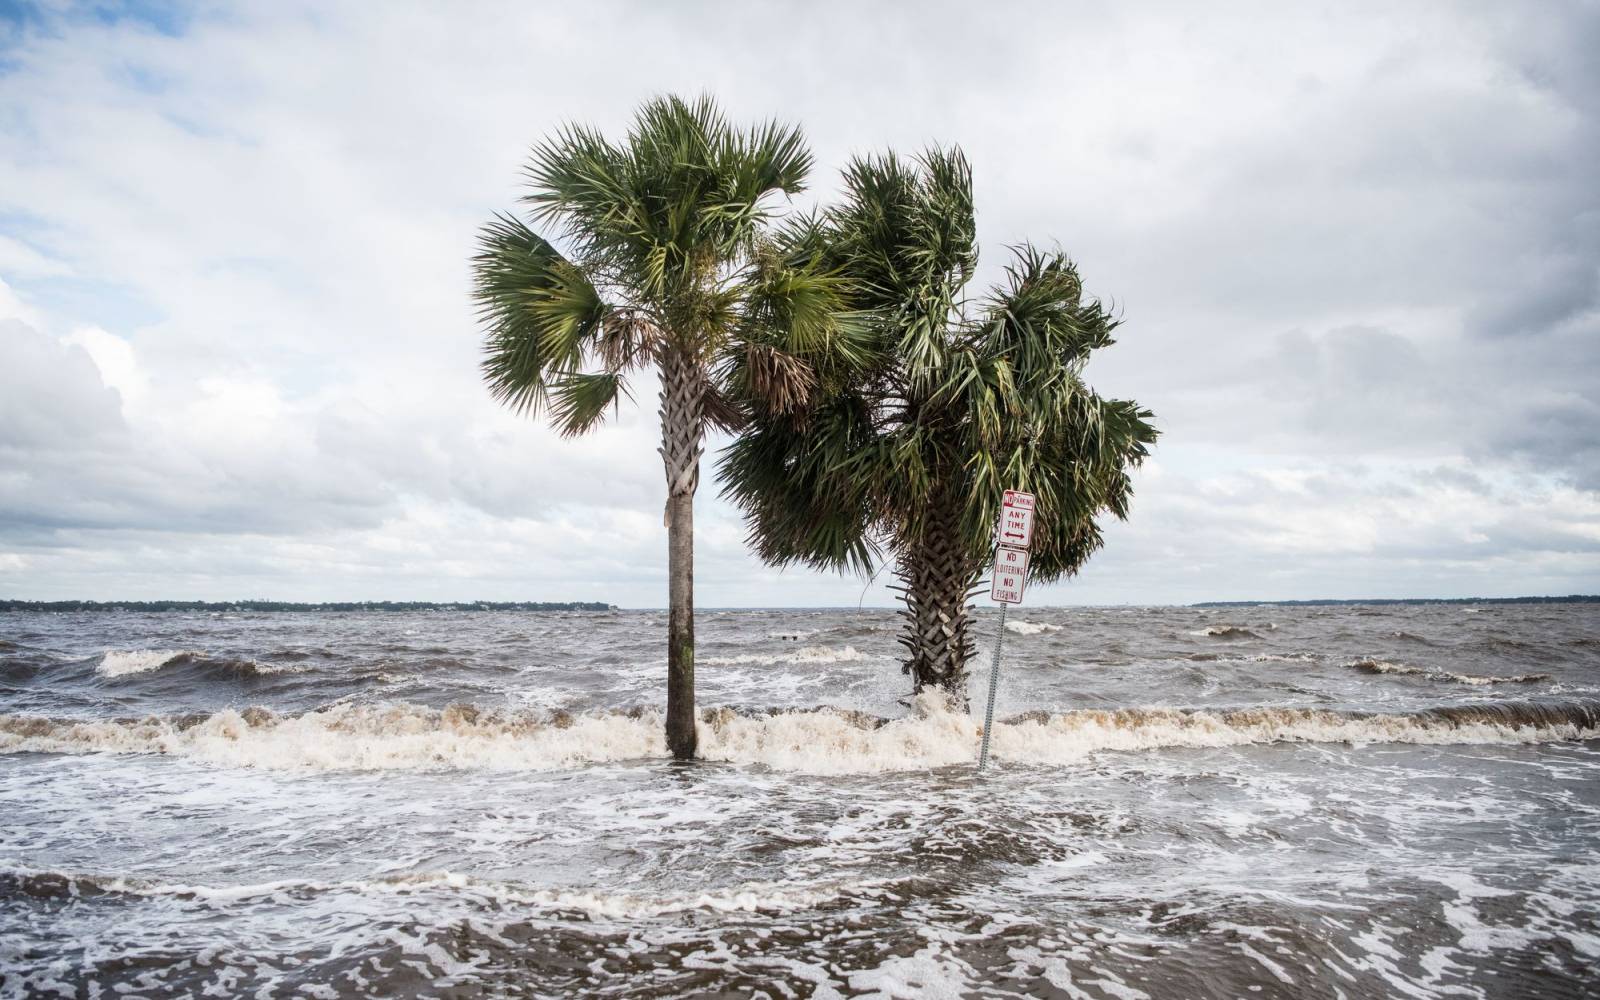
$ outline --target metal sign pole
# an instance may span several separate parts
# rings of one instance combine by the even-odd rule
[[[981,772],[986,767],[990,744],[996,695],[1005,630],[1005,624],[1009,604],[1003,602],[1000,606],[999,626],[995,648],[993,652],[982,740],[978,768]]]
[[[989,687],[978,767],[980,771],[986,768],[992,732],[994,710],[1004,639],[1006,618],[1009,606],[1022,601],[1028,573],[1029,551],[1033,530],[1036,502],[1035,495],[1018,490],[1006,490],[1002,496],[1001,511],[996,530],[996,540],[991,577],[991,599],[1000,605],[999,627],[992,659]]]

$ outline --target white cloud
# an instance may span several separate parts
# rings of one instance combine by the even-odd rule
[[[117,390],[126,405],[141,406],[149,395],[149,377],[138,362],[132,345],[126,340],[101,328],[91,326],[79,328],[65,338],[66,343],[82,347],[95,363],[105,384]]]
[[[9,320],[14,320],[25,323],[37,322],[37,313],[25,304],[12,288],[5,280],[0,279],[0,321]]]
[[[1,444],[8,449],[34,448],[71,449],[98,444],[122,428],[117,396],[105,386],[91,357],[80,347],[56,340],[15,319],[0,320],[0,427],[6,428]]]

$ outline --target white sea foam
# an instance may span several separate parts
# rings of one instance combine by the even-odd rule
[[[698,662],[703,665],[774,665],[782,663],[823,664],[864,661],[874,658],[847,645],[843,647],[807,646],[776,654],[745,654],[728,657],[699,657]]]
[[[1225,624],[1210,626],[1203,629],[1189,632],[1188,634],[1199,637],[1223,638],[1227,639],[1246,638],[1260,638],[1259,634],[1251,627]],[[1276,629],[1276,623],[1270,623],[1264,627],[1268,630]]]
[[[154,672],[163,668],[204,658],[209,654],[198,650],[135,650],[127,651],[114,650],[105,652],[96,668],[96,673],[108,679],[118,679]],[[268,664],[245,660],[222,660],[213,662],[209,666],[231,671],[236,675],[267,676],[277,674],[293,674],[307,672],[313,668],[303,664]]]
[[[942,942],[932,941],[911,955],[889,955],[874,969],[847,972],[849,987],[858,994],[894,1000],[951,1000],[970,995],[976,974],[969,964],[952,955]]]
[[[1369,673],[1417,676],[1432,680],[1482,686],[1505,683],[1531,683],[1550,679],[1550,675],[1541,673],[1510,675],[1473,675],[1441,670],[1435,670],[1387,661],[1375,660],[1361,660],[1349,665]]]
[[[464,705],[437,710],[405,705],[367,706],[346,704],[295,716],[277,716],[258,709],[224,710],[191,725],[160,718],[74,722],[23,716],[0,716],[0,752],[168,754],[226,766],[315,770],[455,769],[542,770],[666,755],[660,716],[654,712],[543,717],[524,713],[484,712]],[[1001,761],[1049,765],[1071,764],[1095,752],[1231,746],[1273,742],[1463,744],[1528,743],[1600,737],[1593,706],[1567,710],[1510,705],[1399,714],[1348,714],[1312,709],[1183,710],[1154,708],[1043,713],[996,724],[991,753]],[[749,715],[724,708],[706,712],[700,727],[700,755],[707,759],[807,773],[834,774],[915,770],[971,762],[981,731],[971,715],[950,710],[936,694],[916,699],[911,716],[885,721],[836,708]]]
[[[112,650],[105,652],[95,671],[103,677],[113,678],[154,671],[180,656],[204,654],[191,650]]]
[[[782,912],[814,907],[848,894],[875,894],[886,883],[882,880],[830,881],[812,885],[754,882],[675,893],[614,892],[585,888],[543,888],[493,881],[450,871],[411,873],[375,878],[329,881],[290,879],[231,885],[211,885],[123,876],[72,875],[22,867],[0,868],[0,875],[29,880],[58,880],[76,893],[88,887],[99,891],[148,897],[179,896],[218,902],[236,902],[267,898],[340,892],[409,894],[441,889],[468,892],[500,901],[545,909],[580,910],[595,918],[630,919],[699,910],[722,912]]]
[[[525,900],[541,907],[581,910],[595,917],[626,919],[657,916],[694,910],[709,910],[721,913],[771,911],[787,911],[813,907],[839,898],[847,889],[842,886],[804,887],[784,886],[772,883],[750,883],[734,887],[671,895],[652,896],[644,894],[603,892],[592,890],[537,890],[526,894]]]
[[[351,770],[483,768],[501,770],[554,769],[592,761],[611,761],[661,756],[665,751],[660,718],[648,712],[636,718],[618,715],[579,715],[548,723],[536,715],[485,713],[458,705],[440,711],[406,705],[373,706],[346,704],[293,716],[277,716],[261,710],[222,710],[195,724],[180,726],[170,719],[152,716],[142,720],[68,721],[22,720],[0,715],[0,751],[150,753],[188,757],[215,764],[276,769]]]
[[[1007,629],[1020,635],[1028,636],[1051,632],[1057,632],[1062,630],[1063,626],[1046,623],[1039,623],[1022,620],[1009,620],[1006,624]]]

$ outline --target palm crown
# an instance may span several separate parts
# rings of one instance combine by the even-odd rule
[[[1155,437],[1148,411],[1129,401],[1103,399],[1085,385],[1081,373],[1092,351],[1110,344],[1117,321],[1099,301],[1085,297],[1075,266],[1062,253],[1017,246],[1002,282],[976,303],[963,298],[977,264],[970,170],[960,151],[933,149],[913,161],[891,155],[858,159],[846,170],[844,202],[821,217],[785,230],[792,254],[816,254],[823,267],[847,281],[848,299],[868,333],[847,342],[850,349],[785,351],[783,364],[815,389],[789,401],[751,390],[761,384],[754,371],[730,372],[750,422],[723,458],[723,491],[745,510],[757,552],[775,564],[798,562],[822,568],[867,569],[885,547],[894,553],[908,604],[908,644],[917,685],[957,686],[969,651],[966,599],[986,564],[1002,490],[1022,488],[1039,496],[1030,576],[1045,581],[1075,572],[1101,543],[1098,513],[1125,517],[1132,491],[1128,469],[1142,461]]]
[[[474,266],[474,293],[486,334],[482,372],[492,395],[519,411],[547,414],[561,432],[574,435],[591,429],[629,392],[628,377],[651,366],[661,377],[662,452],[668,488],[669,562],[668,740],[678,757],[694,752],[692,574],[692,515],[705,423],[732,426],[738,416],[715,379],[742,344],[776,342],[816,352],[837,349],[838,282],[804,256],[778,251],[768,230],[776,196],[799,193],[812,160],[799,130],[771,122],[743,130],[731,126],[711,100],[664,97],[643,104],[623,142],[613,143],[591,128],[569,125],[533,149],[526,168],[528,219],[500,213],[482,230]]]
[[[534,148],[525,171],[531,220],[566,248],[565,255],[520,218],[501,214],[483,229],[475,266],[475,294],[488,334],[483,371],[493,395],[517,409],[536,412],[548,401],[555,425],[568,434],[590,430],[627,389],[627,373],[673,352],[704,364],[757,319],[775,280],[760,251],[773,195],[799,193],[811,160],[798,130],[768,123],[742,132],[731,127],[707,97],[691,103],[672,96],[648,102],[639,112],[624,144],[613,144],[592,129],[570,125]]]

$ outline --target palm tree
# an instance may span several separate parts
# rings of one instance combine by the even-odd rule
[[[1092,351],[1109,345],[1118,322],[1099,301],[1084,296],[1076,268],[1066,256],[1025,245],[1014,248],[1002,282],[976,303],[963,296],[977,264],[970,168],[959,150],[931,150],[912,161],[890,154],[857,159],[845,170],[845,201],[822,216],[784,231],[789,253],[815,259],[847,280],[850,306],[871,318],[868,337],[850,341],[850,350],[785,351],[773,343],[747,353],[728,375],[749,420],[724,456],[720,474],[725,494],[744,510],[756,551],[770,563],[868,571],[884,547],[892,553],[904,601],[906,667],[917,691],[934,686],[962,696],[972,644],[970,599],[987,567],[1003,489],[1025,489],[1039,497],[1029,576],[1043,582],[1075,573],[1102,543],[1098,515],[1126,517],[1132,492],[1129,470],[1143,460],[1156,436],[1149,411],[1131,401],[1100,398],[1081,375]],[[794,390],[786,395],[763,392],[774,370],[784,371]]]
[[[628,377],[643,368],[658,373],[669,554],[669,616],[666,737],[673,756],[685,760],[695,754],[693,578],[693,505],[706,426],[733,428],[737,415],[713,377],[720,360],[751,338],[827,351],[835,333],[836,282],[800,258],[776,253],[768,233],[773,197],[800,192],[812,160],[799,129],[770,122],[741,130],[730,125],[712,100],[663,97],[642,105],[623,143],[613,143],[592,129],[570,124],[533,149],[526,169],[528,220],[500,214],[481,230],[473,290],[486,335],[482,373],[493,396],[521,413],[547,412],[558,431],[573,436],[595,428],[629,391]]]

